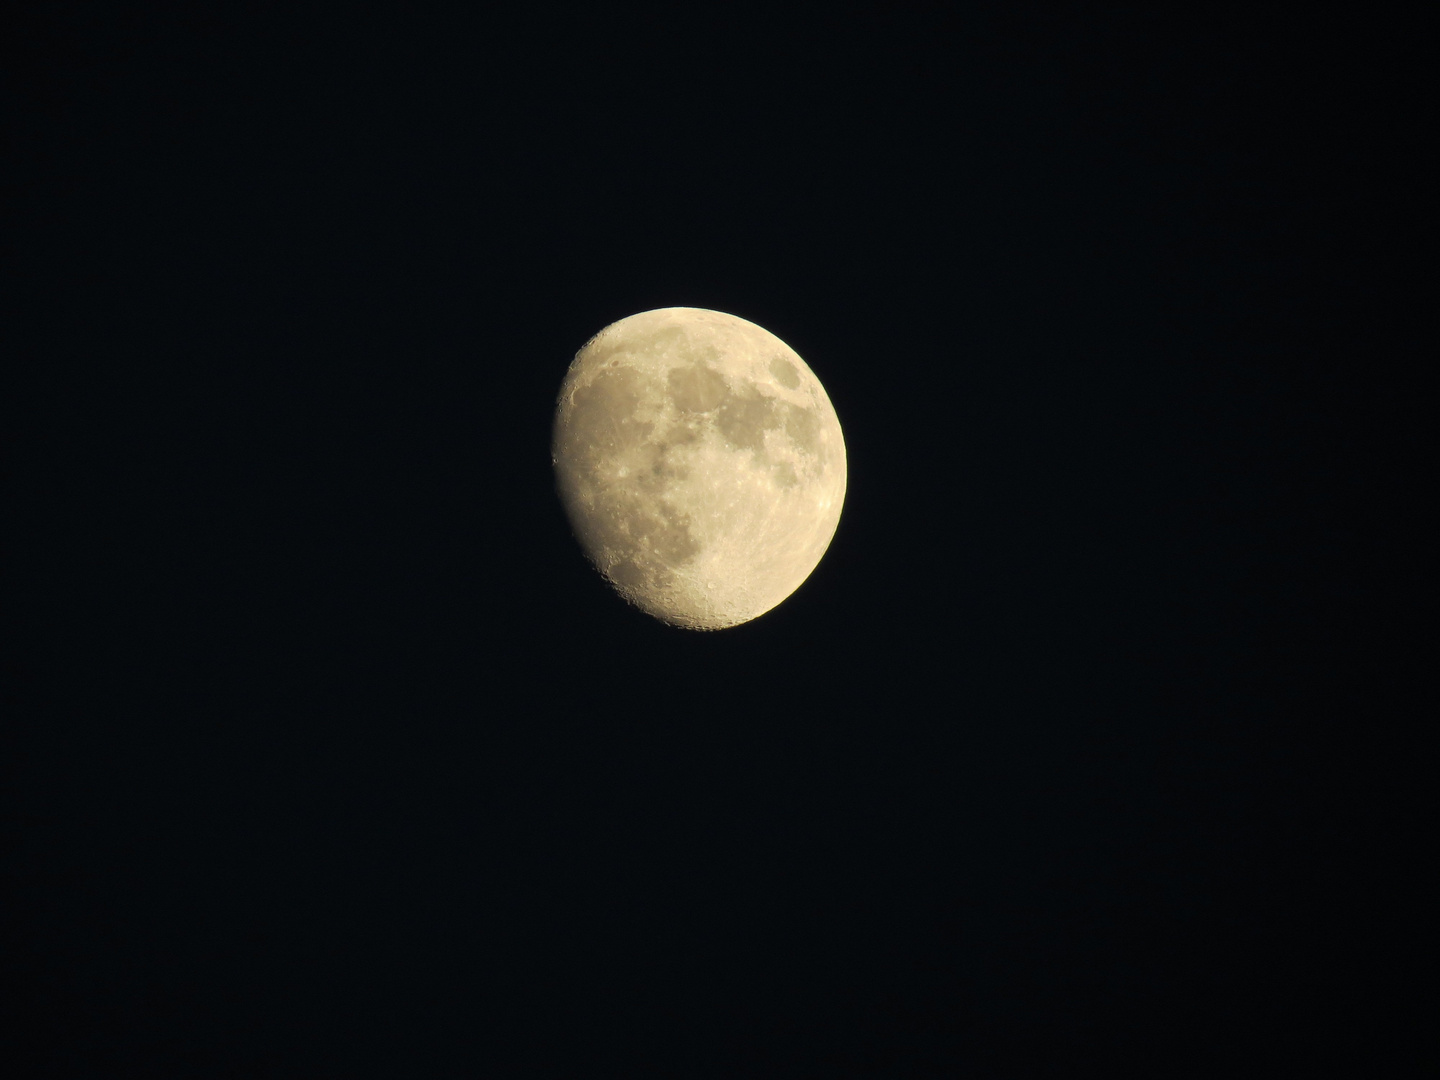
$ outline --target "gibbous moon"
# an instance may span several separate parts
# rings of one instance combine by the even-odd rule
[[[821,560],[837,527],[846,488],[846,454],[838,417],[819,380],[795,352],[768,331],[734,315],[679,306],[634,314],[601,330],[575,355],[559,394],[553,430],[552,456],[560,498],[582,549],[599,571],[627,601],[672,626],[706,630],[736,626],[771,610],[797,589]]]

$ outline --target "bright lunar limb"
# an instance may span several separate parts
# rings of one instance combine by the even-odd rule
[[[846,454],[838,417],[819,380],[795,352],[768,331],[737,316],[703,309],[675,307],[634,314],[605,328],[578,352],[562,384],[554,422],[552,456],[560,498],[580,544],[593,564],[625,599],[668,624],[695,629],[721,629],[749,621],[778,605],[800,586],[820,561],[837,527],[846,488]]]

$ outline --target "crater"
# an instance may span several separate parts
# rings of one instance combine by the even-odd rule
[[[778,355],[770,361],[769,368],[770,372],[782,386],[788,389],[797,389],[800,381],[798,371],[790,361]]]
[[[669,359],[685,365],[703,366],[712,365],[721,355],[714,344],[695,341],[683,327],[673,326],[659,326],[651,330],[611,335],[602,334],[584,347],[580,353],[587,368],[608,368],[618,364],[638,364],[642,369],[656,365],[657,361]]]
[[[679,344],[683,343],[686,337],[684,329],[672,326],[659,328],[648,333],[607,335],[602,333],[582,350],[587,365],[604,366],[617,359],[625,359],[635,356],[656,356]]]

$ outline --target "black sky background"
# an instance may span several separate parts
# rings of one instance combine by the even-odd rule
[[[679,17],[547,9],[519,20],[459,7],[418,10],[55,5],[14,20],[6,36],[6,435],[8,638],[1,761],[5,1050],[11,1076],[1256,1076],[1344,1061],[1388,1077],[1420,1069],[1412,1038],[1435,999],[1405,907],[1420,883],[1419,849],[1396,844],[1421,813],[1407,675],[1422,655],[1420,582],[1402,552],[1420,522],[1422,255],[1434,237],[1411,210],[1437,156],[1414,103],[1422,92],[1416,35],[1378,16],[1071,12],[1040,6],[839,7],[823,19],[717,7]],[[793,345],[826,385],[846,431],[850,492],[830,553],[792,599],[754,623],[714,635],[673,631],[622,605],[584,561],[554,498],[547,445],[553,398],[574,351],[616,318],[672,304],[717,308],[757,322]]]

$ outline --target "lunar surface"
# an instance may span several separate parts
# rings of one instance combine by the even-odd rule
[[[668,624],[695,629],[721,629],[749,621],[780,604],[804,582],[823,556],[836,530],[846,489],[846,453],[837,415],[819,380],[791,348],[763,328],[730,314],[696,308],[666,308],[633,315],[604,328],[578,352],[564,380],[557,403],[552,448],[558,491],[574,532],[589,559],[626,600]]]

